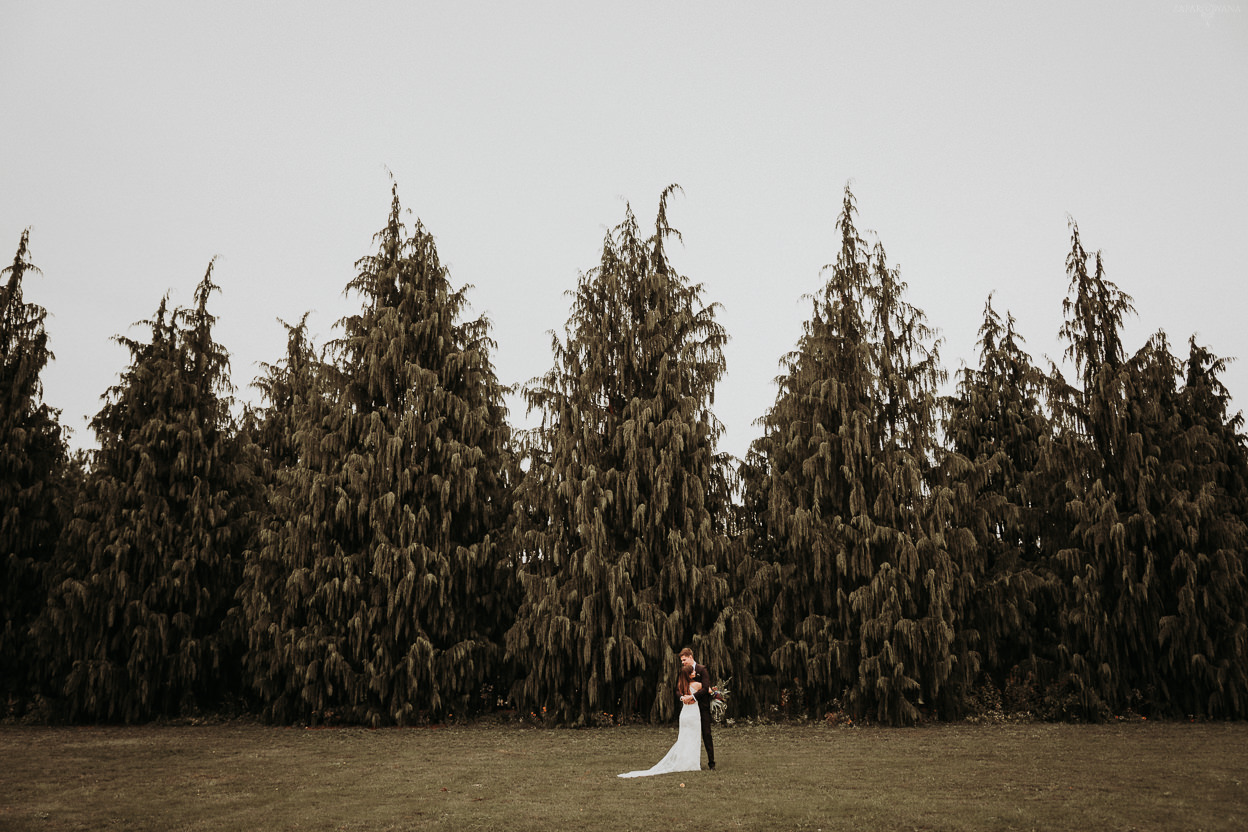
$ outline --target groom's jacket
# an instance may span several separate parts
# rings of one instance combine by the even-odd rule
[[[709,709],[713,696],[710,689],[714,686],[714,680],[713,676],[705,666],[695,663],[694,671],[691,680],[701,683],[702,687],[694,696],[696,701],[700,708],[704,710]]]

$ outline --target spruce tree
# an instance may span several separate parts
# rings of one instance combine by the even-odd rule
[[[59,545],[56,575],[41,631],[46,649],[64,675],[64,701],[69,718],[132,722],[220,705],[237,694],[239,651],[223,625],[240,577],[242,549],[249,533],[248,516],[258,496],[250,447],[237,439],[230,414],[228,353],[212,338],[214,319],[206,307],[213,291],[211,263],[194,296],[194,307],[169,310],[166,297],[150,321],[150,341],[116,337],[131,352],[131,363],[92,422],[99,444],[83,492]]]
[[[1172,454],[1179,462],[1183,498],[1166,506],[1167,534],[1178,543],[1167,574],[1169,592],[1159,625],[1161,659],[1157,671],[1171,714],[1243,719],[1248,713],[1248,579],[1244,565],[1248,558],[1248,442],[1243,433],[1243,413],[1230,414],[1230,395],[1219,378],[1227,363],[1191,338],[1185,369],[1185,383],[1178,400],[1178,443]]]
[[[855,203],[847,187],[838,226],[841,247],[835,263],[824,268],[828,282],[813,299],[812,313],[795,350],[785,358],[776,401],[762,421],[764,433],[752,446],[745,472],[746,503],[762,510],[761,557],[774,562],[778,584],[772,621],[773,659],[778,675],[800,687],[810,712],[840,707],[855,715],[891,724],[909,724],[919,719],[921,704],[935,704],[953,669],[954,616],[949,595],[957,578],[944,536],[932,526],[943,517],[928,501],[938,413],[936,391],[942,377],[937,350],[922,313],[904,300],[905,285],[879,245],[870,248],[854,227]]]
[[[1058,553],[1056,564],[1063,583],[1061,662],[1076,701],[1068,716],[1100,719],[1129,707],[1130,689],[1124,670],[1150,648],[1146,622],[1133,598],[1141,590],[1140,605],[1155,605],[1151,583],[1156,571],[1152,557],[1129,547],[1119,508],[1129,446],[1139,439],[1130,437],[1126,417],[1130,374],[1120,335],[1124,317],[1134,312],[1130,297],[1107,278],[1101,253],[1096,253],[1094,271],[1087,268],[1091,255],[1084,249],[1077,225],[1071,220],[1072,241],[1066,264],[1070,285],[1063,307],[1066,319],[1059,334],[1068,344],[1064,355],[1074,363],[1083,387],[1071,386],[1054,367],[1051,384],[1057,439],[1051,450],[1053,469],[1064,477],[1066,495],[1061,507],[1071,530],[1066,546]]]
[[[955,394],[950,400],[945,429],[949,448],[942,461],[942,472],[952,497],[954,525],[971,531],[975,542],[960,565],[973,590],[958,606],[963,622],[957,652],[968,667],[977,661],[997,691],[1004,688],[1012,675],[1032,673],[1036,680],[1046,676],[1048,664],[1056,657],[1056,616],[1057,588],[1050,561],[1056,550],[1052,532],[1056,525],[1047,509],[1048,490],[1042,458],[1053,432],[1043,404],[1047,380],[1025,351],[1012,314],[1003,320],[988,299],[979,333],[979,368],[963,368]]]
[[[1123,317],[1132,311],[1129,297],[1108,280],[1099,251],[1092,271],[1076,225],[1072,222],[1072,248],[1066,264],[1071,283],[1062,332],[1083,384],[1079,390],[1054,373],[1054,400],[1060,428],[1052,456],[1055,469],[1065,475],[1064,515],[1072,533],[1057,562],[1063,583],[1062,631],[1063,663],[1076,705],[1071,715],[1096,719],[1133,710],[1157,716],[1242,714],[1245,706],[1244,545],[1241,491],[1234,474],[1244,446],[1216,380],[1219,360],[1193,344],[1186,388],[1179,388],[1182,368],[1161,331],[1128,359],[1120,338]]]
[[[271,719],[395,724],[445,718],[476,706],[502,668],[502,634],[512,621],[514,576],[505,529],[514,464],[501,387],[490,362],[491,343],[487,319],[464,320],[467,287],[453,290],[429,232],[418,221],[409,236],[404,227],[396,187],[388,222],[376,236],[377,253],[357,261],[357,275],[346,288],[363,299],[362,311],[343,319],[333,361],[311,363],[294,329],[286,371],[294,378],[292,463],[278,471],[270,505],[240,596],[249,635],[248,671]]]
[[[653,234],[644,236],[631,210],[605,238],[599,265],[579,278],[563,339],[552,335],[554,367],[523,390],[530,409],[542,415],[527,447],[527,471],[517,493],[524,599],[507,640],[509,654],[529,670],[513,689],[519,706],[562,724],[584,724],[636,714],[654,720],[669,719],[677,710],[674,682],[680,648],[687,646],[722,679],[744,670],[747,645],[755,633],[749,612],[731,603],[724,567],[733,558],[726,532],[724,458],[714,448],[722,428],[711,411],[716,383],[723,373],[725,332],[715,320],[716,306],[701,303],[703,289],[674,270],[666,244],[678,235],[667,220],[667,202],[676,185],[662,193]]]
[[[1193,343],[1184,388],[1178,387],[1183,370],[1161,331],[1128,359],[1121,343],[1122,318],[1132,311],[1129,297],[1108,280],[1099,251],[1091,273],[1077,226],[1072,222],[1072,248],[1066,264],[1071,280],[1062,335],[1082,380],[1082,389],[1073,388],[1054,373],[1054,400],[1060,428],[1053,450],[1054,469],[1066,474],[1065,520],[1071,527],[1070,541],[1057,560],[1063,584],[1062,631],[1063,664],[1076,706],[1070,715],[1095,719],[1134,710],[1153,715],[1242,716],[1245,706],[1245,651],[1248,641],[1244,620],[1243,442],[1237,417],[1227,417],[1227,398],[1217,379],[1219,360]]]
[[[260,363],[264,374],[252,385],[260,391],[265,406],[258,411],[249,411],[256,443],[265,455],[269,468],[270,480],[273,471],[293,466],[298,460],[298,446],[296,436],[298,414],[315,392],[315,374],[319,368],[320,361],[309,339],[307,328],[307,312],[295,326],[278,319],[287,332],[287,351],[282,361],[277,364]]]
[[[67,459],[67,454],[59,423],[59,412],[42,401],[41,373],[53,356],[48,348],[45,326],[46,309],[24,301],[22,288],[26,275],[39,272],[29,261],[29,230],[23,232],[12,265],[0,272],[0,392],[0,555],[4,560],[0,593],[0,701],[19,705],[29,700],[35,692],[40,662],[31,640],[30,627],[40,612],[46,595],[44,584],[46,570],[54,552],[61,524],[58,502]]]
[[[1160,331],[1128,359],[1119,338],[1123,315],[1131,311],[1130,299],[1107,278],[1099,251],[1094,272],[1087,270],[1088,255],[1072,220],[1072,249],[1067,262],[1071,283],[1062,335],[1084,383],[1081,390],[1058,386],[1066,419],[1056,450],[1065,467],[1070,495],[1065,507],[1072,529],[1068,546],[1058,558],[1065,584],[1063,645],[1081,716],[1098,718],[1135,709],[1151,715],[1171,714],[1175,696],[1192,699],[1172,683],[1196,671],[1186,650],[1207,647],[1172,641],[1163,655],[1161,621],[1177,607],[1177,593],[1210,590],[1233,598],[1240,592],[1224,569],[1208,587],[1194,563],[1210,554],[1198,550],[1202,527],[1215,520],[1193,457],[1195,435],[1183,425],[1180,366]],[[1175,585],[1175,579],[1189,583],[1184,591]],[[1187,619],[1189,636],[1197,622]]]
[[[1227,418],[1225,392],[1217,378],[1219,359],[1192,341],[1187,372],[1188,388],[1178,386],[1184,374],[1163,333],[1157,333],[1130,362],[1132,386],[1128,398],[1127,421],[1138,452],[1128,457],[1124,522],[1128,545],[1152,560],[1156,574],[1146,583],[1156,601],[1145,609],[1149,650],[1122,670],[1140,707],[1160,716],[1242,717],[1248,705],[1245,616],[1246,588],[1243,559],[1246,547],[1243,507],[1243,437],[1235,437],[1234,418]]]

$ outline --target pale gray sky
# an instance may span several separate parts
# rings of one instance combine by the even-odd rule
[[[9,264],[23,228],[31,227],[31,256],[44,275],[27,279],[26,298],[47,307],[54,362],[45,373],[45,395],[83,446],[95,443],[86,423],[129,359],[109,338],[152,314],[164,293],[183,306],[215,254],[217,336],[230,352],[237,394],[249,398],[258,362],[280,359],[285,333],[275,318],[295,322],[306,309],[318,345],[336,334],[332,323],[359,306],[341,292],[387,217],[391,170],[404,203],[434,234],[454,285],[473,284],[470,301],[493,322],[501,381],[524,382],[551,367],[548,330],[562,328],[578,273],[596,266],[604,232],[622,220],[626,201],[648,225],[664,185],[681,184],[668,215],[685,239],[675,264],[716,303],[732,340],[715,410],[726,426],[722,449],[742,456],[775,394],[772,380],[810,310],[801,297],[821,287],[820,267],[836,257],[834,224],[845,182],[853,180],[862,228],[875,230],[910,287],[909,297],[941,331],[946,369],[975,361],[974,344],[986,296],[1014,315],[1034,357],[1059,359],[1069,215],[1077,219],[1087,247],[1103,249],[1110,278],[1135,298],[1138,314],[1124,333],[1129,350],[1163,327],[1182,357],[1191,333],[1221,355],[1241,357],[1224,379],[1241,408],[1248,399],[1248,339],[1242,319],[1248,294],[1248,2],[752,2],[692,0],[657,2],[166,2],[7,0],[0,12],[0,261]]]

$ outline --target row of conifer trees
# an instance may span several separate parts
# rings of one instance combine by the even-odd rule
[[[1119,338],[1132,305],[1072,227],[1063,341],[1078,378],[1035,366],[1011,317],[985,304],[977,367],[962,369],[949,396],[934,334],[882,247],[858,233],[853,194],[846,188],[834,246],[798,343],[782,361],[776,396],[744,461],[720,453],[713,399],[727,337],[712,302],[669,261],[668,188],[649,231],[631,213],[605,237],[600,263],[579,278],[564,333],[552,335],[553,367],[521,389],[537,427],[513,432],[493,365],[488,321],[466,319],[465,288],[454,288],[425,227],[405,227],[396,189],[388,219],[348,286],[362,308],[339,322],[340,338],[316,349],[302,320],[288,328],[287,354],[261,369],[261,406],[235,409],[227,353],[214,339],[212,263],[186,309],[161,302],[139,339],[118,336],[131,361],[91,423],[99,450],[70,455],[54,410],[42,401],[40,374],[50,359],[42,307],[23,302],[22,283],[34,271],[24,233],[0,297],[0,545],[5,556],[0,681],[10,717],[130,722],[208,711],[253,712],[280,723],[412,724],[506,707],[568,725],[673,717],[672,681],[683,645],[732,683],[731,707],[739,716],[775,712],[900,724],[1005,709],[1050,719],[1104,719],[1116,715],[1225,718],[1248,716],[1248,443],[1220,378],[1225,362],[1194,341],[1181,360],[1162,331],[1130,354]]]

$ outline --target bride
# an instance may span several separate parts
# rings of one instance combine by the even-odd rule
[[[683,705],[680,712],[678,737],[675,743],[663,758],[650,769],[629,772],[617,775],[622,778],[641,777],[676,772],[700,770],[701,741],[701,714],[693,696],[702,688],[700,683],[691,681],[692,670],[686,667],[682,669],[678,677],[678,689]]]

